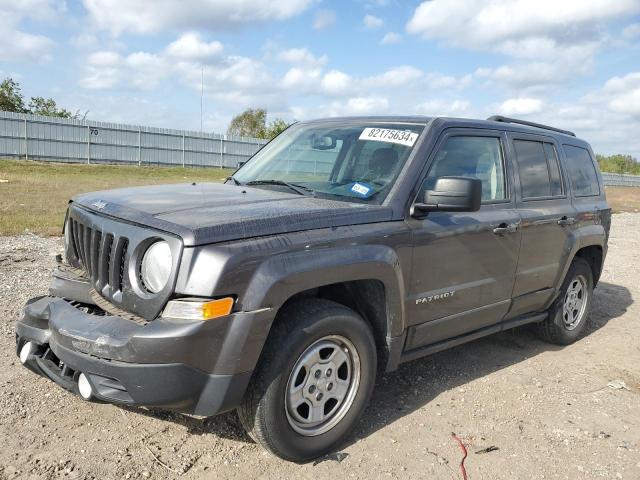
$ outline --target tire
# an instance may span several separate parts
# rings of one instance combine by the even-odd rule
[[[300,463],[319,457],[337,448],[352,431],[369,402],[376,378],[376,348],[371,330],[366,322],[353,310],[331,301],[320,299],[309,299],[286,306],[279,314],[273,326],[259,362],[238,412],[241,423],[249,435],[270,452],[284,459]]]
[[[538,329],[542,338],[551,343],[559,345],[568,345],[574,343],[584,332],[588,322],[593,294],[593,277],[591,268],[588,262],[582,258],[576,257],[570,266],[558,296],[548,311],[548,318],[539,324]],[[576,294],[578,288],[580,293]]]

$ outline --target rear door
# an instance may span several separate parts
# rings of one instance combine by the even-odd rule
[[[559,146],[553,137],[525,134],[509,133],[511,156],[516,167],[516,181],[519,185],[517,197],[517,206],[521,219],[522,240],[513,293],[514,300],[508,319],[543,307],[553,293],[553,289],[565,263],[570,250],[570,237],[575,221],[575,210],[570,201],[568,184],[559,160]]]
[[[506,135],[501,131],[476,129],[450,129],[440,138],[430,161],[429,171],[420,183],[428,188],[440,176],[464,176],[481,179],[482,183],[482,206],[478,212],[431,212],[423,218],[408,218],[407,222],[413,232],[414,243],[413,264],[407,311],[409,322],[414,326],[409,330],[406,349],[433,343],[500,322],[509,308],[520,244],[519,216],[516,210],[510,169],[505,154]]]

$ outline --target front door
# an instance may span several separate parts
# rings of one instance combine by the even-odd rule
[[[439,140],[421,191],[432,185],[436,178],[444,176],[463,176],[482,180],[482,205],[479,211],[459,213],[431,212],[423,218],[410,218],[406,221],[413,230],[414,252],[407,315],[410,325],[406,348],[411,349],[470,332],[500,322],[509,309],[520,247],[520,218],[515,208],[511,171],[505,157],[506,134],[498,131],[459,129],[449,131]]]

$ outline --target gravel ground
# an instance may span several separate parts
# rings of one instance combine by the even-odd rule
[[[60,252],[61,239],[30,236],[0,237],[0,359],[5,366],[0,372],[0,479],[19,478],[289,478],[405,478],[458,479],[461,451],[451,435],[452,431],[464,441],[470,454],[465,461],[469,479],[572,478],[640,479],[640,309],[634,300],[640,293],[637,269],[640,265],[640,214],[614,215],[609,253],[600,285],[596,290],[589,334],[572,346],[561,348],[542,343],[527,327],[499,334],[407,364],[379,381],[371,405],[351,440],[341,451],[305,466],[284,462],[265,453],[243,433],[234,414],[202,419],[171,413],[87,403],[21,367],[14,354],[14,324],[26,299],[46,291],[54,255]]]

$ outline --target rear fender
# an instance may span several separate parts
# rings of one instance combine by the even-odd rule
[[[569,238],[568,243],[569,253],[566,258],[567,259],[556,281],[555,286],[556,291],[559,291],[564,281],[570,266],[578,251],[585,247],[596,246],[603,248],[603,260],[604,260],[606,232],[604,226],[600,224],[594,224],[581,227],[575,230]]]

